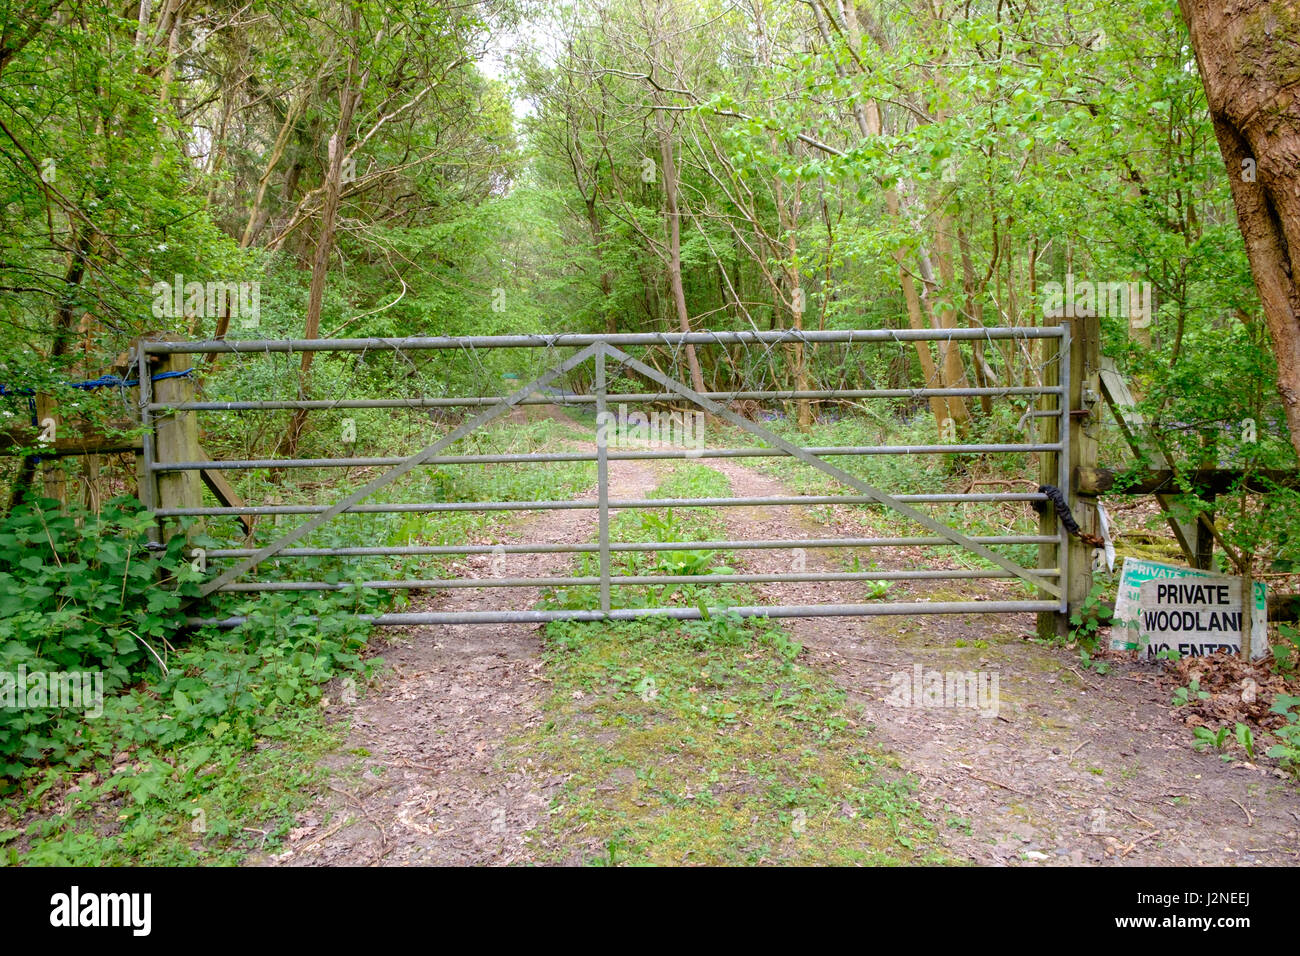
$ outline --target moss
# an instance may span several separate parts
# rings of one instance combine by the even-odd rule
[[[755,623],[743,642],[728,634],[719,646],[703,627],[694,637],[670,634],[655,621],[615,627],[567,626],[550,656],[555,690],[547,703],[548,725],[513,742],[512,748],[568,779],[554,801],[546,833],[537,835],[554,860],[569,859],[575,844],[595,845],[588,862],[665,864],[791,862],[888,864],[940,860],[933,838],[892,758],[878,751],[845,708],[844,694],[828,679],[792,660],[771,625]],[[644,692],[645,675],[655,675],[654,694]],[[574,689],[599,688],[576,699]]]

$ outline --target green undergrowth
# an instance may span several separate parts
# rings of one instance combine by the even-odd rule
[[[29,695],[36,675],[53,687],[52,674],[92,677],[76,696],[0,700],[0,860],[10,864],[102,865],[231,862],[282,837],[303,802],[317,755],[335,738],[321,713],[325,684],[340,677],[355,689],[383,662],[366,654],[370,628],[353,613],[378,610],[383,597],[354,589],[340,594],[273,594],[231,605],[249,618],[238,630],[184,629],[183,597],[194,592],[195,571],[171,549],[151,566],[144,554],[146,517],[128,510],[105,521],[25,510],[5,521],[0,538],[21,537],[41,525],[49,531],[46,550],[28,540],[29,557],[41,557],[40,566],[0,609],[4,676],[25,680]],[[156,575],[160,570],[178,580],[177,587],[160,587]]]
[[[397,592],[359,587],[369,577],[446,575],[448,560],[394,564],[376,559],[301,558],[267,562],[258,570],[261,581],[322,580],[341,585],[338,591],[231,593],[186,608],[201,581],[217,572],[218,561],[203,571],[179,534],[162,553],[148,555],[149,518],[134,500],[121,499],[97,514],[60,513],[55,502],[36,503],[0,520],[0,672],[99,674],[103,693],[92,701],[6,701],[0,689],[0,862],[75,865],[234,863],[251,851],[274,850],[316,787],[318,758],[335,746],[346,729],[329,725],[324,704],[330,681],[354,693],[383,663],[368,650],[371,628],[355,615],[381,612],[397,604]],[[573,496],[594,479],[594,467],[561,465],[546,478],[537,464],[486,465],[440,489],[445,499]],[[419,543],[464,543],[485,531],[505,535],[512,513],[500,512],[486,525],[472,526],[458,514],[422,515],[420,526],[404,530]],[[476,451],[534,449],[560,432],[545,422],[502,426]],[[314,543],[391,544],[392,529],[377,531],[356,525],[322,532]],[[237,630],[184,629],[188,615],[247,618]],[[210,521],[207,534],[191,529],[191,546],[218,547]],[[435,490],[437,472],[429,472],[414,494]],[[268,540],[275,530],[268,521],[256,540]],[[284,518],[281,533],[304,519]]]
[[[354,615],[380,612],[402,602],[398,592],[359,587],[362,580],[395,576],[448,576],[452,558],[413,558],[397,563],[378,558],[287,558],[261,565],[259,580],[320,580],[340,586],[336,592],[231,593],[188,607],[202,581],[225,565],[215,560],[203,571],[192,549],[234,544],[213,537],[218,518],[186,539],[176,535],[162,553],[148,555],[149,518],[132,499],[120,499],[96,515],[60,512],[53,501],[18,509],[0,524],[0,577],[7,589],[0,606],[0,670],[8,674],[99,674],[101,693],[92,701],[6,701],[0,684],[0,857],[11,864],[183,864],[238,861],[247,852],[274,847],[311,791],[318,757],[339,739],[321,709],[327,683],[339,679],[354,692],[383,661],[368,655],[369,627]],[[394,495],[399,501],[571,497],[594,481],[594,465],[499,463],[445,475],[425,469]],[[475,524],[463,511],[430,515],[372,515],[328,524],[308,545],[451,544],[507,533],[510,511]],[[479,436],[466,453],[527,453],[568,433],[561,422],[508,423]],[[346,480],[333,487],[286,485],[304,499],[338,499],[360,481]],[[248,618],[240,628],[184,630],[185,615]],[[291,515],[278,526],[266,521],[254,540],[262,543],[306,519]]]
[[[612,608],[631,608],[682,605],[690,607],[742,604],[749,591],[737,585],[713,585],[703,581],[708,575],[736,573],[728,563],[734,555],[727,551],[675,548],[662,550],[613,552],[609,558],[612,576],[681,576],[683,580],[669,584],[616,586],[610,590]],[[611,543],[649,542],[662,543],[721,540],[726,538],[726,524],[718,509],[669,507],[623,510],[610,520]],[[731,495],[730,479],[703,464],[688,462],[665,467],[666,477],[646,496],[651,499],[714,498]],[[546,590],[543,601],[550,608],[587,609],[599,607],[599,590],[590,584]],[[599,557],[595,554],[580,554],[576,563],[577,576],[594,577],[599,575]]]

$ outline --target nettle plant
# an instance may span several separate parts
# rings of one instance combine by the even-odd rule
[[[161,553],[148,555],[148,532],[153,520],[133,498],[110,500],[99,514],[60,512],[58,502],[42,499],[21,504],[0,520],[0,671],[15,677],[21,673],[100,672],[106,696],[133,682],[150,669],[161,672],[171,645],[168,638],[180,627],[182,600],[197,595],[196,573],[183,555],[184,536],[175,536]],[[14,761],[28,762],[64,750],[55,727],[67,716],[53,707],[0,708],[0,774],[13,775],[19,768]]]
[[[245,617],[244,626],[229,632],[210,627],[184,634],[184,602],[198,596],[200,575],[185,553],[185,535],[175,535],[162,550],[147,555],[151,518],[133,498],[110,501],[99,514],[59,512],[57,502],[46,500],[25,504],[0,520],[0,674],[97,672],[103,676],[102,716],[88,717],[86,708],[0,707],[0,793],[19,778],[35,773],[96,769],[104,775],[103,789],[129,792],[140,805],[159,795],[174,771],[178,748],[196,747],[210,756],[218,746],[233,760],[261,739],[291,734],[296,714],[321,700],[325,683],[345,672],[367,679],[381,659],[363,656],[371,626],[356,615],[381,611],[391,596],[360,587],[360,571],[337,592],[274,593],[255,597],[226,595],[207,609],[212,615]],[[122,752],[132,753],[147,770],[117,767],[113,758]],[[336,571],[323,577],[342,579]]]

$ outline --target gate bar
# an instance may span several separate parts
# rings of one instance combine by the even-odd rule
[[[1063,450],[1058,453],[1058,486],[1067,503],[1071,500],[1070,488],[1072,465],[1069,452],[1071,444],[1071,404],[1069,400],[1071,383],[1071,327],[1068,322],[1060,325],[1061,337],[1058,346],[1057,358],[1059,369],[1059,384],[1062,390],[1061,395],[1058,399],[1060,424],[1058,430],[1058,440]],[[1058,520],[1059,540],[1057,547],[1057,562],[1060,572],[1059,614],[1069,617],[1069,537],[1063,521]]]
[[[597,351],[595,379],[597,418],[596,435],[599,508],[598,523],[600,605],[602,612],[608,613],[611,609],[610,590],[610,506],[609,491],[608,448],[606,394],[606,351],[602,345]]]
[[[501,511],[591,510],[599,508],[599,500],[580,500],[532,501],[392,503],[364,505],[358,504],[334,512],[336,506],[314,505],[289,505],[243,506],[155,509],[154,514],[159,517],[322,514],[329,511],[333,514],[414,513]],[[831,495],[748,498],[614,499],[607,504],[614,509],[654,509],[658,508],[776,506],[808,506],[830,504],[883,505],[878,498],[868,496]],[[914,503],[981,503],[1047,500],[1046,495],[1036,492],[901,494],[892,496],[894,501]]]
[[[626,552],[692,550],[754,550],[856,548],[918,546],[955,546],[951,540],[939,537],[904,537],[900,538],[871,538],[655,542],[610,543],[610,552]],[[596,553],[599,549],[599,544],[549,544],[444,545],[380,547],[286,548],[277,553],[276,558],[341,556],[440,555],[568,553]],[[1029,535],[972,536],[972,540],[985,544],[1024,544],[1057,543],[1057,536]],[[208,549],[205,556],[209,559],[244,557],[257,553],[253,548]]]
[[[496,404],[504,399],[500,395],[455,398],[426,398],[233,401],[201,401],[151,404],[151,410],[181,410],[204,411],[371,409],[376,408],[449,408]],[[1060,393],[1059,386],[1028,386],[1006,387],[988,386],[984,387],[845,390],[792,390],[705,392],[699,394],[714,400],[780,400],[854,398],[926,398],[945,396],[978,397],[1035,396]],[[567,394],[559,397],[534,395],[521,401],[519,405],[569,404],[593,404],[596,400],[595,395]],[[662,402],[681,398],[672,392],[617,394],[618,400],[625,403]]]
[[[139,384],[138,402],[140,407],[141,441],[141,455],[139,461],[137,484],[138,497],[145,511],[155,510],[158,503],[157,481],[154,475],[153,466],[156,461],[152,395],[153,391],[152,375],[144,342],[137,342],[135,358],[138,362],[137,380]],[[162,540],[161,530],[157,522],[151,522],[147,533],[150,543],[161,545]]]
[[[1060,326],[1043,327],[1006,327],[933,330],[929,329],[831,330],[805,331],[801,330],[669,333],[627,333],[605,334],[572,333],[494,336],[268,340],[211,340],[195,342],[152,342],[142,345],[147,354],[242,353],[291,353],[309,351],[355,351],[396,350],[585,347],[595,345],[625,346],[741,344],[904,342],[1058,338],[1062,334]]]
[[[999,444],[883,446],[848,446],[808,447],[807,452],[820,456],[914,455],[919,454],[974,454],[1060,452],[1065,448],[1059,443]],[[405,456],[298,459],[261,459],[154,463],[151,467],[152,471],[225,470],[288,468],[363,467],[392,466],[406,461]],[[660,460],[714,458],[786,457],[787,453],[779,449],[752,448],[686,449],[669,449],[607,451],[607,460]],[[577,452],[560,453],[457,455],[432,457],[422,461],[421,465],[432,465],[599,461],[599,453]]]
[[[543,623],[562,620],[577,621],[633,620],[644,617],[666,617],[679,620],[697,620],[734,614],[744,618],[771,618],[983,613],[1051,612],[1057,610],[1057,601],[913,602],[890,604],[763,606],[723,607],[704,610],[695,607],[623,609],[612,610],[608,613],[596,610],[514,610],[463,612],[398,613],[375,615],[357,615],[358,619],[380,626],[522,623]],[[193,626],[238,627],[248,620],[243,615],[224,618],[189,618],[186,622]],[[316,617],[304,616],[302,621],[315,621]]]
[[[1005,579],[1017,577],[1007,570],[956,569],[927,569],[910,571],[787,573],[581,576],[577,577],[501,578],[396,579],[349,582],[295,581],[234,583],[223,586],[221,592],[339,591],[355,587],[384,590],[434,590],[453,589],[600,586],[606,592],[609,586],[652,586],[682,584],[715,585],[758,583],[788,583]],[[1058,578],[1057,568],[1027,569],[1043,577]]]

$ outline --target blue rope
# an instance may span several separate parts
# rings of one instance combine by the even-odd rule
[[[114,375],[105,375],[96,379],[80,382],[66,383],[72,388],[86,391],[104,387],[116,387],[123,388],[140,384],[137,379],[128,380]],[[27,388],[11,389],[0,383],[0,397],[11,396],[27,396],[32,426],[39,427],[34,399],[35,391]],[[191,368],[186,370],[163,372],[151,376],[151,381],[188,377],[195,371]],[[39,454],[27,456],[28,461],[33,465],[41,463],[45,458]]]
[[[138,379],[124,379],[120,377],[111,375],[106,375],[89,381],[65,383],[72,388],[82,390],[91,390],[104,387],[131,387],[139,384]],[[162,372],[151,376],[151,381],[157,381],[177,378],[190,377],[194,370],[192,368],[179,371]],[[35,394],[35,390],[22,388],[18,389],[11,389],[0,383],[0,397],[15,395],[31,396]]]

